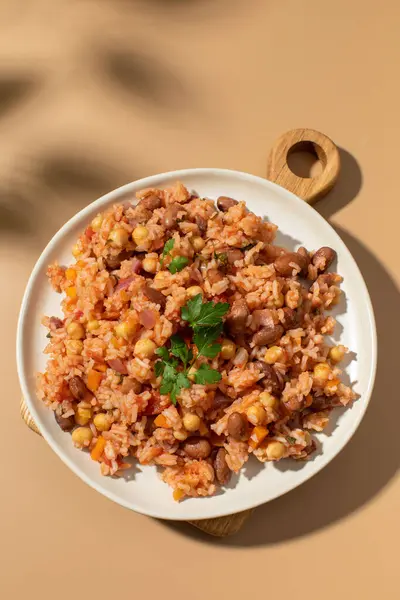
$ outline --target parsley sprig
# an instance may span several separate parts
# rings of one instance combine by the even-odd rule
[[[173,274],[174,274],[182,270],[189,262],[189,258],[182,256],[175,256],[171,261],[167,268]],[[162,267],[165,259],[170,253],[174,247],[176,241],[172,238],[165,243],[161,256],[160,261],[161,268]]]
[[[199,293],[183,307],[181,311],[182,320],[187,321],[193,332],[193,341],[197,348],[198,352],[196,359],[202,356],[209,358],[215,358],[221,349],[221,345],[216,342],[222,331],[222,319],[229,308],[229,303],[202,302],[202,297]],[[170,394],[172,402],[176,404],[178,395],[182,389],[190,387],[190,382],[188,375],[190,369],[194,362],[193,352],[179,335],[173,335],[170,339],[170,349],[164,346],[157,349],[156,353],[161,359],[155,363],[155,373],[157,377],[162,376],[162,381],[160,389],[160,394]],[[202,363],[193,375],[195,383],[206,385],[217,383],[222,378],[217,370],[213,369],[206,363]]]

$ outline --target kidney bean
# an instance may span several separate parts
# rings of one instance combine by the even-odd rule
[[[202,235],[206,232],[207,228],[207,220],[203,217],[199,215],[198,214],[195,218],[195,222],[199,229],[201,235]]]
[[[79,400],[83,399],[88,391],[88,389],[85,384],[82,378],[78,376],[74,376],[68,381],[69,389],[71,393],[75,399]]]
[[[293,268],[290,263],[297,264],[302,272],[306,268],[307,264],[305,257],[298,253],[294,252],[287,252],[289,253],[283,254],[275,259],[274,264],[276,271],[281,275],[288,277],[292,276]]]
[[[328,269],[337,255],[336,251],[329,247],[321,247],[314,255],[312,259],[313,265],[317,267],[319,271],[323,272]]]
[[[231,471],[228,466],[226,460],[227,452],[224,448],[220,448],[217,452],[214,461],[214,468],[217,481],[222,485],[224,485],[228,483],[230,479],[231,475]]]
[[[177,218],[178,213],[183,209],[180,204],[175,203],[168,206],[163,216],[163,224],[166,229],[172,229],[176,226],[178,217]]]
[[[74,416],[71,416],[66,418],[57,414],[57,412],[55,412],[55,419],[57,423],[64,432],[68,432],[70,431],[74,428],[75,424]]]
[[[280,338],[283,334],[284,330],[282,326],[273,324],[275,325],[264,327],[254,334],[252,340],[255,346],[263,346],[271,344]]]
[[[223,408],[230,405],[233,401],[234,400],[230,398],[221,392],[222,391],[217,390],[214,397],[213,402],[211,409],[213,410],[217,410]]]
[[[211,452],[211,444],[206,438],[202,438],[197,436],[194,436],[187,439],[183,444],[183,449],[187,456],[191,458],[198,459],[207,459]]]
[[[297,323],[297,317],[296,313],[293,309],[286,307],[285,306],[282,310],[284,314],[282,321],[281,321],[284,328],[286,330],[295,328],[295,327]]]
[[[273,367],[263,361],[257,361],[254,363],[257,367],[264,375],[261,381],[261,385],[275,395],[280,395],[283,389],[284,385],[284,381],[282,377],[283,376],[279,376]]]
[[[248,437],[248,422],[245,416],[238,412],[234,412],[229,415],[227,424],[227,428],[229,435],[238,441],[245,441]]]
[[[232,334],[239,334],[245,331],[248,317],[250,313],[246,302],[244,299],[240,299],[234,301],[231,307],[226,320],[227,326]]]
[[[120,268],[121,264],[124,260],[128,260],[131,257],[132,253],[125,250],[119,253],[120,254],[110,256],[105,259],[106,267],[110,270],[115,270]]]
[[[217,200],[217,205],[218,209],[224,212],[228,211],[229,209],[239,203],[238,202],[238,201],[231,198],[230,197],[220,196]]]
[[[148,285],[147,285],[143,288],[143,292],[147,299],[156,304],[158,304],[163,308],[164,308],[166,303],[166,299],[165,297],[160,291],[156,290]]]
[[[138,206],[141,206],[146,209],[152,211],[161,207],[161,199],[157,196],[153,194],[148,196],[147,196],[141,200],[138,204]]]

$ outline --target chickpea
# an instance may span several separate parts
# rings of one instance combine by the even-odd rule
[[[92,417],[92,410],[93,409],[80,406],[79,406],[76,411],[75,416],[75,421],[78,425],[82,426],[87,425],[90,421]]]
[[[80,340],[67,340],[65,343],[67,355],[71,356],[72,355],[78,355],[82,354],[83,348],[83,342]]]
[[[122,228],[118,228],[113,230],[112,230],[109,235],[109,239],[118,247],[122,248],[123,247],[128,243],[129,237],[128,231]]]
[[[329,352],[329,358],[333,361],[331,362],[337,363],[341,361],[344,357],[346,352],[346,348],[342,345],[338,345],[331,348]]]
[[[318,363],[314,368],[314,377],[317,381],[318,382],[325,383],[328,379],[331,373],[331,371],[330,366],[326,363]]]
[[[79,245],[77,244],[75,244],[72,248],[72,253],[74,257],[77,257],[81,255],[81,250]]]
[[[142,265],[143,268],[146,272],[151,273],[156,273],[157,269],[158,263],[157,259],[154,257],[148,257],[143,260]]]
[[[148,229],[145,226],[139,225],[133,230],[132,237],[133,241],[138,245],[142,244],[148,237],[149,233]]]
[[[259,399],[261,403],[262,403],[264,407],[274,409],[276,410],[279,404],[278,400],[271,394],[270,393],[265,391],[260,394]]]
[[[225,360],[229,360],[231,359],[235,356],[236,352],[236,345],[232,340],[228,339],[224,339],[222,342],[221,353],[221,357]]]
[[[73,443],[79,446],[88,446],[92,440],[93,434],[89,427],[77,427],[72,433],[72,439]]]
[[[141,339],[136,342],[134,349],[134,354],[142,359],[147,358],[151,358],[156,350],[156,344],[152,340],[148,339]]]
[[[90,320],[87,325],[87,330],[90,332],[92,332],[96,330],[100,327],[100,324],[98,320]]]
[[[103,218],[101,214],[99,214],[93,220],[92,219],[91,226],[94,231],[99,231],[101,227],[103,220]]]
[[[205,242],[203,238],[201,237],[193,237],[191,241],[193,247],[196,252],[200,252],[204,247],[205,246]]]
[[[183,424],[186,430],[190,432],[193,432],[198,430],[200,426],[201,422],[200,418],[196,414],[190,413],[188,413],[184,415],[183,420]]]
[[[278,346],[271,346],[266,352],[264,357],[264,361],[268,364],[273,364],[282,360],[283,356],[284,356],[284,352],[282,348]]]
[[[261,425],[265,422],[267,415],[265,409],[261,406],[257,405],[253,405],[248,408],[246,413],[249,421],[254,425]]]
[[[285,452],[285,448],[284,444],[278,441],[273,441],[269,443],[267,447],[266,452],[268,459],[273,460],[278,460],[283,457],[283,456]]]
[[[182,430],[178,430],[173,432],[173,436],[179,441],[184,441],[186,440],[188,436],[186,432]]]
[[[199,286],[190,286],[186,291],[186,293],[187,297],[191,299],[192,298],[199,294],[201,294],[203,297],[203,291],[201,287]]]
[[[93,421],[93,422],[95,426],[98,431],[107,431],[110,429],[111,425],[111,420],[109,416],[105,413],[99,413],[94,416]]]
[[[80,323],[75,322],[71,322],[67,327],[66,329],[67,333],[71,338],[75,340],[79,340],[85,337],[85,333],[84,328]]]
[[[118,337],[127,339],[133,335],[135,333],[136,329],[136,325],[131,321],[124,321],[120,323],[115,327],[115,332]]]

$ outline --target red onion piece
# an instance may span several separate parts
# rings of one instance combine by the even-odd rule
[[[116,359],[112,359],[107,361],[110,368],[111,368],[121,374],[125,375],[129,374],[126,366],[122,361],[122,360],[118,358]]]
[[[147,329],[152,329],[154,326],[156,322],[156,315],[155,311],[148,309],[141,311],[139,315],[139,320],[142,325]]]

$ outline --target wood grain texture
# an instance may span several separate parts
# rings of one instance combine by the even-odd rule
[[[253,511],[249,510],[232,515],[213,519],[187,521],[191,524],[202,531],[212,536],[221,537],[232,535],[238,531]],[[21,399],[20,406],[20,411],[22,419],[31,430],[40,435],[40,432],[32,417],[24,400],[25,399]]]
[[[270,152],[267,169],[267,178],[290,191],[309,203],[314,202],[328,193],[335,183],[340,173],[340,156],[337,146],[326,135],[311,129],[294,129],[282,135],[276,142]],[[295,151],[310,151],[316,154],[322,164],[323,170],[318,176],[309,178],[299,177],[290,170],[287,160],[289,155]]]

